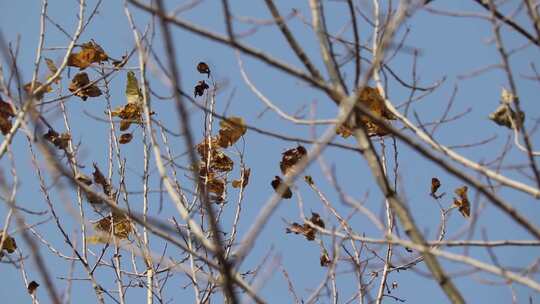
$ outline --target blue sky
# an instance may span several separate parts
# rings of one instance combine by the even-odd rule
[[[441,88],[412,106],[424,122],[438,119],[442,114],[454,88],[458,89],[451,115],[470,110],[463,118],[439,128],[436,138],[446,145],[473,143],[496,135],[494,140],[479,148],[458,150],[466,156],[477,161],[488,161],[499,155],[510,131],[492,124],[486,117],[498,106],[501,87],[509,85],[501,70],[492,70],[477,77],[464,79],[460,77],[482,67],[498,63],[500,59],[491,41],[491,24],[471,18],[451,18],[420,11],[400,29],[398,39],[409,29],[406,47],[421,51],[417,61],[417,73],[420,85],[427,86],[441,79],[446,79]],[[232,93],[227,115],[243,116],[248,124],[290,136],[310,137],[312,130],[306,126],[296,126],[269,112],[259,116],[265,107],[246,86],[239,73],[234,51],[173,27],[183,90],[189,92],[202,76],[194,70],[198,61],[208,62],[216,79],[228,84],[217,97],[217,112],[223,112]],[[319,267],[319,248],[314,242],[306,242],[301,236],[285,235],[285,221],[300,221],[296,196],[283,202],[270,220],[241,271],[253,269],[271,249],[272,257],[286,269],[299,295],[305,299],[326,275],[326,269]],[[442,205],[449,206],[452,190],[464,184],[398,142],[399,181],[397,190],[411,208],[416,223],[429,239],[434,239],[439,219],[439,208],[428,194],[430,177],[439,176],[447,193]],[[246,193],[239,230],[241,238],[272,191],[270,181],[279,171],[280,153],[297,145],[293,142],[286,142],[247,131],[245,138],[246,165],[252,168],[252,175]],[[315,104],[318,119],[336,116],[336,108],[327,97],[302,83],[251,58],[242,55],[249,76],[261,91],[288,113],[300,112],[308,117],[311,104]],[[101,116],[105,108],[105,100],[101,97],[84,102],[72,96],[66,103],[71,114],[74,140],[82,142],[79,160],[87,166],[86,173],[91,174],[91,162],[96,161],[103,170],[107,163],[108,124],[96,121],[85,113]],[[36,1],[1,1],[0,30],[12,44],[20,37],[19,65],[27,82],[30,78],[38,40],[40,3]],[[325,161],[334,167],[343,190],[357,199],[365,199],[366,205],[377,215],[382,214],[383,199],[363,159],[356,153],[328,148],[324,154]],[[94,39],[113,57],[119,57],[135,45],[120,1],[105,1],[80,41]],[[484,228],[490,239],[530,239],[529,235],[473,190],[470,195],[474,211],[483,208],[471,239],[481,239]],[[447,303],[446,298],[434,281],[411,270],[391,273],[388,282],[399,282],[392,294],[411,303]],[[19,204],[35,210],[46,210],[30,160],[26,138],[19,133],[12,145],[21,183],[17,199]],[[479,280],[495,278],[481,273],[456,276],[455,282],[468,303],[509,303],[513,297],[509,288],[480,284]],[[275,26],[261,26],[254,35],[246,37],[243,41],[297,67],[301,66]],[[224,34],[224,25],[219,1],[207,0],[194,10],[180,16]],[[138,129],[132,143],[121,147],[128,166],[127,184],[129,190],[140,190],[142,148],[141,133]],[[19,271],[8,264],[0,264],[6,283],[0,285],[0,295],[7,296],[11,303],[23,303],[29,300]],[[270,303],[289,303],[291,299],[286,281],[278,267],[269,269],[269,278],[262,290],[262,296]],[[537,100],[538,83],[518,77],[518,88],[529,128],[540,112]],[[539,257],[538,248],[503,248],[495,251],[502,265],[527,266]],[[298,19],[289,23],[296,36],[320,70],[324,70],[314,33]],[[52,18],[71,31],[76,23],[77,2],[73,1],[50,1],[48,10]],[[296,186],[304,202],[304,212],[319,211],[330,227],[339,224],[323,206],[315,194],[300,180]],[[266,18],[270,16],[262,1],[231,1],[233,15]],[[538,201],[514,191],[503,190],[499,193],[523,214],[538,214]],[[339,30],[349,23],[345,3],[331,1],[325,5],[330,30]],[[339,196],[323,176],[316,162],[307,171],[343,215],[352,211],[339,202]],[[173,101],[153,98],[153,107],[157,117],[173,130],[179,129]],[[538,50],[531,46],[512,57],[515,75],[530,74],[530,62],[539,63]],[[188,281],[179,275],[165,287],[165,299],[192,301],[192,288],[180,289]],[[354,293],[354,282],[350,265],[344,262],[338,269],[342,304]],[[413,57],[410,53],[399,53],[389,64],[399,76],[410,82]],[[55,278],[68,276],[69,264],[41,247],[49,268]],[[473,1],[435,1],[431,6],[437,9],[483,12]],[[95,299],[88,282],[74,281],[73,286],[73,303],[94,303]],[[113,107],[124,103],[125,73],[120,73],[111,80]],[[355,231],[377,238],[382,236],[364,216],[356,215],[350,222]],[[50,222],[38,227],[56,247],[70,255],[54,224]],[[275,2],[284,16],[294,7],[310,21],[307,1],[280,1]],[[407,100],[410,92],[391,79],[387,96],[397,105]],[[66,45],[66,37],[47,22],[46,47]],[[470,223],[454,211],[448,222],[448,235],[455,235]],[[77,228],[59,194],[54,195],[61,217],[70,232]],[[229,190],[230,201],[224,212],[224,228],[233,216],[237,190]],[[127,295],[127,303],[143,303],[144,289],[134,287]],[[523,45],[525,41],[503,27],[505,42],[512,47]],[[190,120],[197,139],[202,138],[203,126],[200,114],[195,113]],[[538,294],[513,284],[519,304]],[[149,20],[148,14],[132,8],[139,29],[144,28]],[[507,157],[507,164],[524,163],[524,155],[514,148]],[[451,274],[471,268],[442,260],[445,269]],[[150,85],[162,95],[170,94],[154,75],[150,74]],[[103,267],[97,272],[98,277],[113,286],[113,272]],[[491,262],[485,249],[471,249],[468,254],[483,261]],[[166,198],[160,217],[167,218],[177,215]],[[48,117],[59,130],[63,130],[62,118],[52,111]],[[154,38],[155,49],[164,61],[162,42],[159,35]],[[366,41],[372,30],[361,21],[361,40]],[[182,138],[170,138],[178,154],[183,151]],[[60,51],[48,51],[44,55],[57,61],[64,55]],[[40,303],[50,303],[44,289],[37,289]],[[157,215],[159,197],[153,194],[151,212]],[[129,201],[136,208],[142,206],[139,196],[133,195]],[[25,268],[39,280],[37,271],[29,260]],[[386,139],[388,158],[393,159],[392,140]],[[57,288],[62,291],[67,284],[64,280],[56,279]],[[155,190],[158,185],[158,176],[154,173],[150,184]],[[158,239],[152,239],[158,253],[164,248]],[[76,265],[75,277],[85,277],[81,267]],[[28,216],[26,220],[34,224],[44,218]],[[8,176],[7,161],[2,159],[3,174]],[[505,174],[523,180],[521,175],[509,170]],[[365,10],[370,9],[369,1],[358,1]],[[451,252],[464,253],[463,248],[445,248]],[[354,145],[354,139],[336,139],[341,142]],[[422,264],[416,268],[420,273],[428,273]],[[350,83],[353,65],[346,69]],[[127,65],[134,68],[138,62],[133,58]],[[237,24],[237,32],[251,27]],[[399,255],[410,256],[404,249],[398,248]],[[319,126],[315,131],[320,135],[325,129]],[[0,214],[4,217],[6,210],[3,204]],[[20,239],[20,248],[28,249]],[[123,263],[130,263],[127,253]],[[328,247],[332,240],[324,237]],[[64,79],[64,91],[69,83]],[[235,168],[233,179],[239,174]],[[45,76],[43,65],[40,75]],[[118,183],[116,172],[113,180]],[[99,252],[99,245],[92,250]]]

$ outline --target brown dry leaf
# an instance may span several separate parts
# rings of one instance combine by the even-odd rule
[[[362,104],[369,109],[372,114],[378,118],[382,118],[388,120],[394,120],[397,118],[386,108],[385,102],[380,93],[378,89],[365,86],[362,90],[358,96],[358,100],[357,102]],[[374,123],[365,115],[360,115],[360,121],[366,126],[369,136],[383,136],[389,133],[387,129],[383,126],[380,126]]]
[[[439,178],[433,177],[431,181],[431,188],[430,192],[431,196],[435,198],[439,198],[439,197],[436,193],[440,187],[441,185]]]
[[[53,60],[49,59],[50,58],[45,58],[45,60],[48,70],[49,68],[50,73],[47,77],[47,79],[51,78],[58,70]],[[55,84],[59,84],[62,78],[59,76],[53,81]]]
[[[352,135],[353,130],[348,126],[346,124],[342,124],[338,126],[337,126],[335,131],[336,133],[337,134],[344,138],[347,138]]]
[[[119,141],[120,144],[126,144],[132,141],[133,135],[130,133],[125,133],[120,136]]]
[[[52,87],[49,85],[45,87],[44,87],[35,93],[35,95],[34,95],[37,100],[39,100],[43,99],[45,93],[48,93],[53,91]],[[31,86],[32,83],[31,82],[24,85],[23,88],[28,95],[32,95]],[[35,90],[43,85],[43,83],[36,81],[33,89]]]
[[[320,227],[324,229],[325,228],[325,224],[318,213],[312,212],[312,217],[311,215],[310,221],[315,225]]]
[[[504,126],[510,129],[513,129],[512,124],[512,120],[515,124],[519,131],[519,125],[523,125],[525,118],[525,114],[522,110],[520,112],[519,118],[515,111],[511,108],[509,104],[501,103],[495,111],[489,115],[489,119],[490,119],[499,125]]]
[[[462,215],[467,218],[470,217],[470,203],[467,194],[468,187],[466,186],[462,186],[462,187],[455,189],[455,194],[459,197],[458,199],[454,198],[454,204]]]
[[[5,235],[1,229],[0,231],[0,241],[1,239],[1,238],[5,238],[1,248],[0,249],[0,253],[1,255],[3,250],[4,250],[11,254],[12,253],[17,249],[17,245],[15,239],[10,236],[6,233]]]
[[[78,172],[75,178],[80,182],[81,182],[89,186],[92,185],[93,182],[92,181],[88,176],[82,173]]]
[[[71,140],[71,136],[68,132],[60,134],[55,131],[56,130],[50,129],[49,130],[46,134],[42,135],[46,140],[52,143],[59,149],[65,150],[68,147],[69,143],[70,138]]]
[[[251,170],[250,168],[243,168],[242,171],[242,175],[240,179],[238,180],[233,180],[232,183],[232,187],[235,188],[240,188],[240,187],[244,188],[248,185],[250,176]]]
[[[127,130],[130,127],[131,123],[135,123],[140,124],[142,123],[142,116],[143,110],[141,105],[136,103],[127,103],[126,105],[117,108],[111,111],[111,117],[118,117],[122,119],[120,123],[120,130],[123,131]]]
[[[0,99],[0,130],[4,136],[5,135],[8,134],[12,127],[12,125],[11,118],[15,116],[13,109],[10,104],[2,100],[1,96]]]
[[[93,178],[95,183],[101,185],[104,193],[108,196],[110,197],[112,193],[112,187],[105,177],[101,172],[96,163],[93,163],[94,170],[93,174]]]
[[[326,252],[325,248],[321,254],[320,259],[320,266],[323,267],[327,267],[331,262],[331,260],[329,256],[327,250]]]
[[[198,72],[202,74],[207,74],[208,79],[210,76],[210,69],[208,65],[204,62],[199,62],[196,67]]]
[[[40,285],[35,281],[32,281],[28,284],[27,289],[27,290],[29,294],[33,294]]]
[[[280,163],[280,167],[281,171],[284,175],[288,173],[294,172],[295,170],[294,166],[304,157],[307,156],[307,151],[303,146],[299,145],[297,146],[299,147],[290,149],[282,153],[282,159]]]
[[[211,149],[207,139],[197,145],[196,148],[201,158],[201,162],[200,167],[206,167],[209,156],[210,158],[210,163],[208,164],[211,171],[228,172],[233,171],[234,163],[231,158],[226,155],[223,151],[221,151],[219,146],[217,146],[217,140],[215,137],[210,139],[211,143]],[[210,157],[208,153],[210,149]]]
[[[69,55],[68,61],[67,65],[80,68],[81,70],[86,68],[93,63],[98,63],[109,60],[109,57],[99,45],[93,41],[81,44],[81,51],[77,53],[73,53]]]
[[[96,84],[89,84],[91,83],[88,76],[86,72],[82,72],[75,75],[72,80],[68,88],[70,92],[74,93],[74,95],[80,97],[84,101],[86,101],[88,97],[97,97],[103,94]]]
[[[107,233],[113,233],[117,237],[121,239],[127,239],[129,235],[133,230],[132,224],[130,219],[126,216],[121,215],[113,214],[113,216],[107,216],[101,219],[94,224],[96,230]]]
[[[246,133],[247,129],[243,118],[239,117],[231,116],[233,117],[229,117],[225,120],[220,121],[220,127],[219,134],[217,139],[219,147],[225,148],[229,147],[235,143]]]
[[[203,80],[202,80],[197,83],[197,84],[194,88],[194,97],[201,96],[203,96],[205,91],[209,88],[208,84]]]
[[[294,222],[290,225],[290,226],[286,228],[286,233],[288,233],[301,234],[305,236],[307,240],[311,241],[315,239],[315,229],[310,226],[307,224],[302,225],[298,223]]]
[[[214,174],[209,174],[208,180],[206,184],[208,192],[211,193],[216,194],[209,198],[218,203],[224,202],[225,198],[226,182],[224,179],[215,177]]]
[[[274,180],[271,183],[271,185],[276,192],[278,192],[278,189],[283,182],[281,178],[279,176],[275,176]],[[282,198],[286,199],[290,199],[292,196],[292,192],[289,187],[286,187],[282,194],[281,195]]]

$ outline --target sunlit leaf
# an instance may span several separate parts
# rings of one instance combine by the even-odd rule
[[[129,235],[133,230],[132,224],[130,219],[126,216],[121,215],[113,214],[113,216],[107,216],[101,219],[94,224],[95,229],[102,232],[107,233],[113,233],[117,237],[121,239],[127,239]]]
[[[49,129],[47,133],[42,136],[48,141],[52,143],[59,149],[65,150],[68,147],[71,136],[68,132],[60,134],[55,131],[56,130],[50,129]]]
[[[378,118],[389,120],[394,120],[397,118],[388,109],[385,104],[385,102],[380,93],[378,89],[365,86],[362,90],[358,96],[357,102],[365,106],[369,110],[371,114]],[[388,134],[390,132],[383,126],[377,125],[376,123],[372,122],[368,116],[360,115],[360,120],[365,126],[367,130],[369,136],[383,136]]]
[[[235,188],[240,188],[240,187],[244,188],[248,185],[250,176],[251,170],[250,168],[243,168],[242,171],[242,175],[240,179],[232,181],[232,186]]]
[[[454,198],[454,204],[458,209],[461,214],[465,217],[470,217],[470,203],[467,194],[468,187],[466,186],[462,186],[462,187],[455,189],[455,193],[458,197],[459,198]]]
[[[127,77],[126,88],[125,92],[128,104],[132,103],[137,104],[141,104],[142,102],[142,93],[139,87],[138,81],[133,71],[128,71],[127,73]]]
[[[303,146],[299,145],[298,147],[290,149],[282,153],[282,159],[280,163],[280,168],[282,173],[284,174],[293,173],[295,170],[295,166],[303,157],[307,156],[307,151]]]
[[[307,224],[302,225],[298,223],[294,222],[290,226],[286,228],[286,233],[303,234],[309,242],[315,240],[316,231],[314,228]]]
[[[520,111],[520,115],[518,116],[515,111],[511,108],[509,104],[501,103],[494,112],[489,115],[489,118],[497,124],[508,128],[513,130],[512,121],[513,121],[516,127],[519,131],[519,126],[523,125],[525,118],[525,113],[522,111]]]
[[[74,93],[74,95],[80,97],[84,101],[86,101],[88,97],[97,97],[103,94],[96,84],[90,84],[91,82],[86,72],[82,72],[75,75],[72,80],[68,88],[70,92]]]
[[[235,143],[246,133],[247,129],[243,118],[239,117],[232,116],[227,118],[226,120],[220,120],[220,128],[218,138],[218,143],[220,147],[225,148],[229,147]]]
[[[337,126],[335,131],[336,133],[337,134],[344,138],[347,138],[352,135],[353,130],[345,124],[340,124],[342,125]]]
[[[81,51],[77,53],[73,53],[69,55],[67,65],[80,68],[81,70],[86,68],[93,63],[99,63],[103,61],[108,61],[109,57],[99,45],[93,41],[88,42],[80,45]]]
[[[276,192],[279,193],[278,190],[279,188],[283,183],[282,179],[278,176],[275,176],[274,180],[271,183],[271,185]],[[281,197],[285,199],[290,199],[292,196],[292,192],[289,187],[285,187],[285,188],[281,194]]]

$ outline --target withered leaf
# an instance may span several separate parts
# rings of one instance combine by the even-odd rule
[[[320,266],[323,267],[327,267],[331,262],[331,260],[329,256],[327,251],[325,250],[322,251],[320,258]]]
[[[504,126],[510,129],[513,129],[512,122],[513,121],[516,127],[519,131],[519,126],[523,125],[525,118],[525,113],[522,111],[520,111],[519,116],[516,113],[510,106],[509,104],[501,103],[494,112],[489,115],[489,119],[490,119],[499,125]]]
[[[133,71],[128,71],[127,73],[127,77],[126,88],[125,92],[128,104],[130,103],[141,104],[142,102],[142,97],[143,99],[142,93],[139,87],[138,81]]]
[[[60,134],[55,131],[56,130],[50,129],[49,129],[47,133],[42,136],[48,141],[52,143],[59,149],[65,150],[68,147],[71,136],[68,132]]]
[[[207,77],[210,77],[210,69],[208,65],[204,62],[199,62],[196,67],[198,72],[202,74],[207,74]]]
[[[15,116],[14,110],[10,104],[2,100],[1,96],[0,99],[0,130],[4,136],[5,135],[8,134],[12,127],[12,125],[11,118]]]
[[[35,281],[32,281],[28,284],[27,289],[27,290],[29,294],[33,294],[40,285]]]
[[[303,157],[307,156],[307,151],[303,146],[299,145],[298,147],[290,149],[282,153],[282,159],[280,163],[280,168],[282,173],[285,174],[290,173],[295,171],[294,167]]]
[[[352,135],[353,130],[346,124],[342,124],[338,126],[337,126],[335,131],[336,133],[337,134],[344,138],[347,138]]]
[[[203,80],[202,80],[197,83],[197,84],[194,88],[194,97],[201,96],[203,96],[205,91],[209,88],[208,84]]]
[[[271,183],[271,185],[276,192],[279,193],[278,190],[279,188],[283,183],[282,179],[278,176],[275,176],[274,180]],[[286,199],[290,199],[292,196],[292,192],[289,187],[286,187],[281,195],[282,198]]]
[[[320,227],[324,229],[325,228],[325,224],[318,213],[312,212],[312,217],[311,215],[310,221],[315,225]]]
[[[215,141],[214,138],[211,138],[211,148],[207,139],[197,145],[197,150],[201,158],[201,162],[200,167],[206,167],[209,160],[208,166],[211,171],[228,172],[232,171],[234,166],[234,162],[224,152],[220,150]],[[210,156],[208,153],[210,149]]]
[[[133,136],[131,133],[125,133],[120,136],[119,141],[120,144],[126,144],[130,142],[132,140]]]
[[[290,226],[286,228],[286,233],[288,233],[301,234],[305,236],[307,240],[311,241],[315,239],[315,236],[316,232],[314,228],[307,224],[302,225],[298,223],[294,222],[290,225]]]
[[[137,103],[128,103],[123,106],[117,108],[111,111],[111,117],[117,117],[121,118],[120,125],[120,130],[125,131],[130,128],[131,123],[135,123],[140,124],[142,123],[142,117],[143,109],[141,104]]]
[[[35,93],[34,97],[38,100],[44,99],[43,98],[45,93],[47,93],[52,92],[53,88],[49,85],[47,86],[42,88],[36,92]],[[32,93],[31,87],[32,83],[31,82],[24,85],[23,88],[28,95],[32,95],[33,91]],[[33,89],[34,91],[39,88],[44,84],[38,81],[35,81]]]
[[[6,251],[11,254],[12,253],[17,249],[17,245],[15,239],[10,236],[6,233],[4,233],[1,229],[0,232],[0,241],[3,237],[4,239],[4,241],[1,248],[0,249],[0,253],[5,250]]]
[[[86,72],[82,72],[75,75],[72,80],[68,88],[70,92],[74,93],[74,95],[80,97],[84,101],[86,101],[88,97],[97,97],[103,94],[96,84],[89,84],[91,83],[88,76]]]
[[[233,188],[240,188],[240,187],[244,188],[248,185],[250,176],[251,170],[250,168],[243,168],[242,171],[242,175],[240,179],[238,180],[233,180],[232,183]]]
[[[111,196],[112,192],[112,187],[108,181],[105,177],[101,172],[96,163],[93,163],[94,170],[93,174],[93,178],[95,183],[101,185],[104,193],[109,196]]]
[[[467,194],[468,187],[466,186],[462,186],[462,187],[455,189],[455,194],[460,198],[454,198],[454,205],[459,208],[458,209],[461,214],[465,217],[470,217],[470,203]]]
[[[121,215],[114,214],[111,216],[107,216],[101,219],[94,224],[95,229],[102,232],[109,233],[113,233],[117,237],[121,239],[127,239],[129,235],[133,229],[131,221],[129,217]]]
[[[215,177],[213,173],[208,175],[208,181],[207,179],[206,185],[208,192],[215,194],[216,195],[210,198],[218,203],[224,202],[225,198],[226,182],[224,179]]]
[[[440,181],[438,178],[434,177],[431,180],[431,184],[430,195],[435,198],[439,198],[439,196],[435,193],[437,192],[441,185]]]
[[[99,45],[93,41],[88,42],[80,45],[81,51],[77,53],[73,53],[69,55],[67,65],[80,68],[81,70],[86,68],[93,63],[99,63],[103,61],[108,61],[109,57]]]
[[[365,106],[369,110],[371,114],[378,118],[389,120],[395,120],[396,118],[388,108],[386,107],[385,102],[380,93],[378,89],[365,86],[362,90],[358,96],[357,103]],[[367,130],[369,136],[382,136],[386,135],[390,132],[383,126],[378,125],[370,120],[368,116],[360,115],[360,120],[365,126]]]
[[[239,117],[232,116],[220,121],[220,127],[219,134],[217,139],[219,147],[225,148],[229,147],[235,143],[246,133],[247,129],[243,118]]]

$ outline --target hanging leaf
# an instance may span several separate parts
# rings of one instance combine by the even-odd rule
[[[229,172],[233,170],[234,162],[224,152],[220,150],[213,138],[212,140],[211,149],[208,140],[204,140],[196,146],[197,150],[201,158],[201,162],[200,167],[207,167],[206,161],[210,160],[209,167],[212,171],[225,172]],[[208,154],[210,148],[211,155]]]
[[[88,76],[86,72],[82,72],[75,75],[72,80],[68,88],[70,92],[74,93],[74,95],[80,97],[84,101],[86,101],[88,97],[97,97],[103,94],[96,84],[89,84],[91,83]]]
[[[311,215],[310,221],[315,225],[320,227],[324,229],[325,228],[325,224],[318,213],[312,212],[312,217]]]
[[[131,123],[142,124],[142,115],[143,109],[141,105],[136,103],[127,103],[126,105],[117,108],[111,111],[111,117],[118,117],[122,119],[120,123],[120,130],[123,131],[127,130],[130,127]]]
[[[467,218],[470,217],[470,203],[467,194],[468,187],[466,186],[462,186],[462,187],[455,189],[455,193],[458,197],[459,198],[454,198],[454,204],[462,215]]]
[[[207,74],[208,79],[210,76],[210,69],[208,65],[204,62],[199,62],[196,67],[198,72],[202,74]]]
[[[100,63],[103,61],[108,61],[109,57],[99,45],[93,41],[88,42],[80,45],[81,51],[77,53],[73,53],[69,55],[67,65],[80,68],[82,70],[89,66],[93,63]]]
[[[290,225],[290,226],[286,228],[286,233],[303,234],[309,242],[315,239],[315,229],[307,224],[302,225],[298,223],[294,222]]]
[[[240,187],[244,188],[248,185],[249,181],[250,174],[251,170],[250,168],[243,168],[242,170],[242,174],[241,179],[232,181],[232,187],[235,188],[240,188]]]
[[[430,195],[436,199],[442,198],[441,197],[445,194],[437,195],[437,192],[441,185],[441,183],[439,179],[435,177],[434,176],[431,180],[431,184]]]
[[[307,156],[307,150],[302,146],[300,145],[296,148],[290,149],[282,153],[282,159],[280,163],[280,168],[282,173],[285,175],[289,173],[294,173],[295,171],[295,166],[303,157]]]
[[[321,254],[320,259],[320,266],[323,267],[327,267],[331,262],[331,260],[325,248]]]
[[[2,237],[3,239],[4,237],[4,241],[1,248],[0,249],[0,254],[2,254],[2,251],[6,250],[5,251],[11,254],[12,253],[17,249],[17,245],[15,239],[10,236],[6,233],[4,233],[1,229],[0,232],[0,241]]]
[[[353,131],[348,125],[344,123],[336,127],[336,131],[335,129],[336,134],[337,134],[344,138],[347,138],[351,136]]]
[[[105,177],[101,172],[96,163],[93,163],[94,170],[93,174],[93,178],[95,183],[102,186],[103,191],[107,196],[111,197],[112,193],[112,187],[108,181]]]
[[[490,119],[499,125],[504,126],[510,129],[513,129],[512,125],[512,121],[514,122],[516,127],[519,131],[519,126],[523,125],[525,118],[525,113],[521,110],[518,118],[514,110],[512,110],[509,104],[500,104],[494,112],[489,115],[489,119]]]
[[[49,130],[46,134],[42,135],[46,140],[52,143],[59,149],[65,150],[68,147],[71,136],[68,132],[60,134],[55,131],[56,130],[50,129]]]
[[[44,58],[45,62],[50,73],[47,77],[47,79],[51,78],[58,70],[53,60],[52,60],[48,58]],[[55,84],[59,84],[60,83],[62,78],[59,75],[54,81]]]
[[[49,85],[47,86],[42,88],[36,92],[35,93],[34,97],[38,100],[44,99],[43,98],[45,93],[48,93],[53,91],[52,87]],[[32,95],[31,85],[32,83],[31,82],[24,85],[23,88],[28,95]],[[35,91],[36,89],[41,87],[43,85],[40,81],[35,81],[33,90]]]
[[[125,92],[128,104],[132,103],[137,104],[142,104],[142,101],[143,97],[142,92],[139,87],[138,81],[133,71],[128,71],[127,73],[127,77],[126,88]]]
[[[243,118],[239,117],[232,116],[220,121],[220,127],[219,134],[217,139],[219,147],[225,148],[229,147],[235,143],[246,133],[247,129]]]
[[[0,130],[4,136],[5,135],[8,134],[12,127],[12,125],[11,118],[15,116],[14,110],[10,104],[2,100],[1,96],[0,99]]]
[[[120,136],[119,141],[120,144],[126,144],[130,142],[132,140],[133,136],[131,133],[125,133]]]
[[[271,183],[271,185],[276,192],[279,193],[278,190],[279,188],[283,183],[282,179],[278,176],[275,176],[274,180]],[[285,199],[290,199],[292,196],[292,192],[289,187],[285,187],[284,191],[281,193],[281,197]]]
[[[209,88],[208,84],[206,84],[204,80],[200,80],[194,88],[194,97],[201,96],[203,96],[205,91]]]
[[[358,96],[357,102],[365,106],[369,110],[371,114],[378,118],[389,120],[395,120],[396,118],[388,108],[386,107],[385,102],[380,93],[378,89],[365,86],[362,90]],[[369,117],[364,115],[360,115],[360,122],[364,124],[367,130],[369,136],[383,136],[388,134],[390,132],[383,126],[378,125],[371,121]]]
[[[211,200],[216,202],[217,203],[221,203],[225,201],[226,189],[226,182],[224,179],[216,177],[214,173],[210,173],[207,175],[208,179],[206,183],[207,191],[212,194],[215,194],[210,197]]]
[[[107,216],[101,219],[94,224],[95,229],[102,232],[107,233],[112,233],[118,238],[123,239],[127,239],[129,235],[133,230],[132,224],[130,219],[126,216],[115,214],[113,212],[113,216]]]
[[[33,294],[40,285],[35,281],[32,281],[28,284],[27,289],[27,290],[29,294]]]

